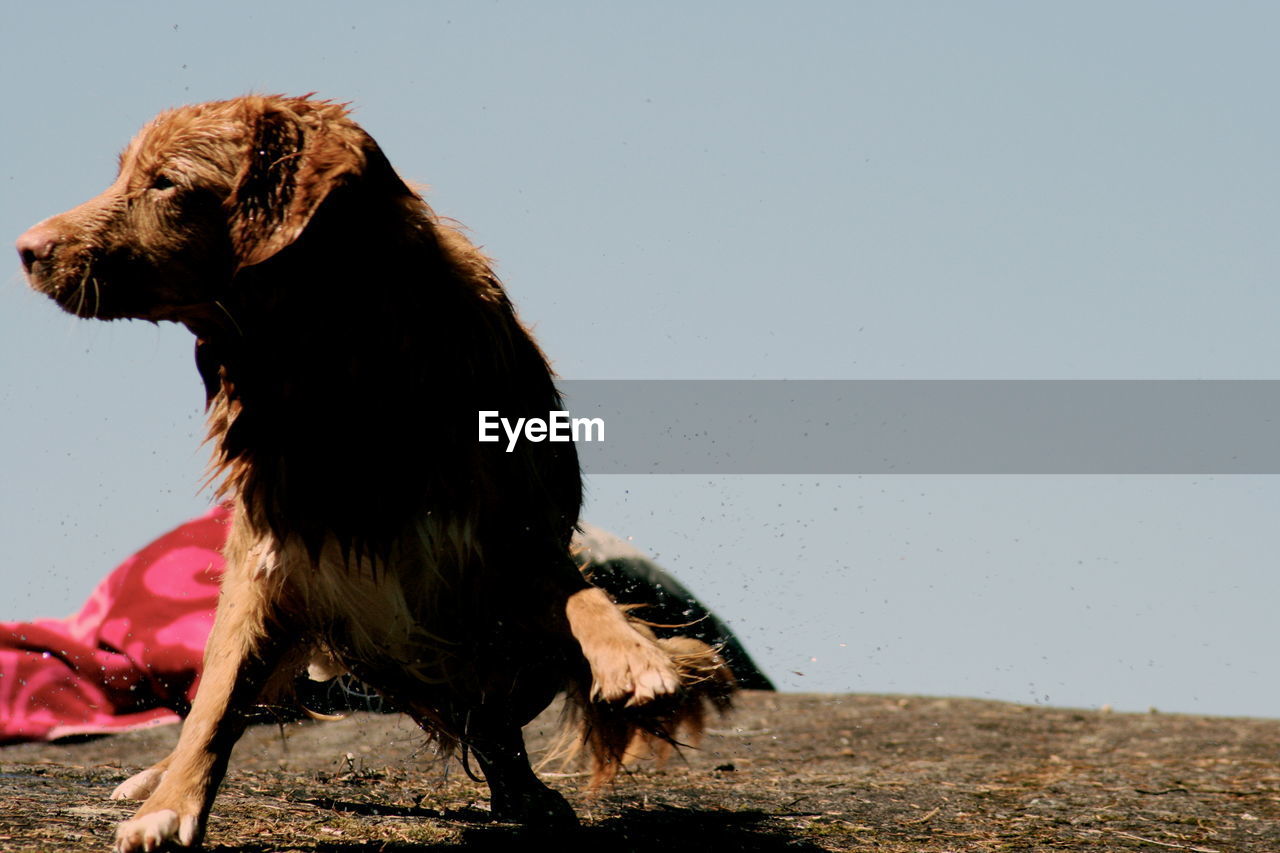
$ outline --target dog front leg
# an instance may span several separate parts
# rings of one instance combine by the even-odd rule
[[[270,599],[254,562],[244,561],[226,571],[214,623],[206,648],[203,677],[174,751],[158,765],[134,777],[142,785],[155,787],[134,817],[118,826],[114,848],[120,853],[196,847],[202,840],[209,811],[233,747],[245,727],[244,710],[254,702],[264,685],[277,670],[285,649],[282,643],[267,636],[267,626],[274,621]]]

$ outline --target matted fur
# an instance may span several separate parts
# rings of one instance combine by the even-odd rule
[[[732,698],[738,687],[734,673],[716,649],[699,640],[682,636],[656,638],[656,643],[670,656],[678,671],[683,688],[679,693],[635,709],[621,709],[592,702],[583,694],[572,695],[565,707],[566,725],[539,767],[557,763],[568,765],[585,758],[590,768],[588,791],[594,794],[614,780],[621,768],[652,758],[663,765],[676,749],[683,746],[698,746],[705,732],[707,714],[713,710],[724,716],[732,709]],[[652,637],[642,622],[633,624]]]
[[[571,808],[531,773],[519,729],[563,689],[578,701],[600,780],[615,768],[639,730],[671,741],[682,721],[699,722],[702,704],[678,699],[717,694],[680,688],[705,681],[689,667],[689,648],[663,648],[631,625],[605,594],[584,582],[567,551],[582,497],[573,445],[522,442],[514,453],[476,440],[476,411],[498,410],[508,417],[542,416],[562,406],[547,361],[520,322],[485,256],[400,179],[376,144],[338,104],[306,98],[252,96],[171,110],[152,120],[122,154],[118,178],[101,196],[26,231],[17,244],[32,285],[78,316],[180,321],[197,336],[197,365],[207,392],[213,480],[235,507],[222,592],[198,693],[174,753],[120,786],[115,795],[147,800],[116,834],[118,851],[198,845],[230,752],[252,704],[283,690],[309,661],[340,664],[377,688],[443,740],[461,742],[476,756],[489,781],[495,815],[524,822],[572,821]]]

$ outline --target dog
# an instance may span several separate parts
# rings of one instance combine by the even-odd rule
[[[666,651],[580,574],[569,551],[583,492],[573,444],[523,441],[513,450],[477,441],[477,412],[495,410],[509,417],[544,417],[563,408],[548,361],[518,318],[487,257],[405,183],[344,105],[311,97],[253,96],[172,109],[151,120],[121,154],[118,178],[102,195],[25,231],[16,244],[30,285],[78,317],[178,322],[196,335],[196,365],[207,395],[210,480],[234,507],[226,568],[200,686],[173,753],[119,786],[116,797],[145,800],[134,817],[117,827],[116,849],[122,853],[201,844],[212,802],[251,707],[286,692],[300,669],[323,677],[343,669],[382,692],[433,736],[474,756],[487,779],[495,818],[535,825],[574,824],[573,808],[531,771],[520,728],[566,690],[585,718],[598,781],[610,777],[631,741],[645,732],[672,739],[682,720],[697,719],[698,668],[679,642]]]

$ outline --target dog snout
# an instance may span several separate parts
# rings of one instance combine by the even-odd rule
[[[16,242],[16,246],[25,272],[30,276],[34,271],[35,265],[41,261],[48,261],[52,256],[58,241],[58,235],[55,229],[46,221],[38,224],[29,229],[20,236]]]

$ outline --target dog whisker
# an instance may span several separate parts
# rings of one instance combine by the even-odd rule
[[[212,304],[219,309],[235,329],[237,336],[241,337],[245,336],[243,330],[230,311],[221,300],[214,300]]]
[[[75,311],[73,313],[79,316],[83,316],[82,311],[84,305],[86,294],[86,285],[90,278],[90,274],[87,269],[76,286],[76,293],[77,299]]]

